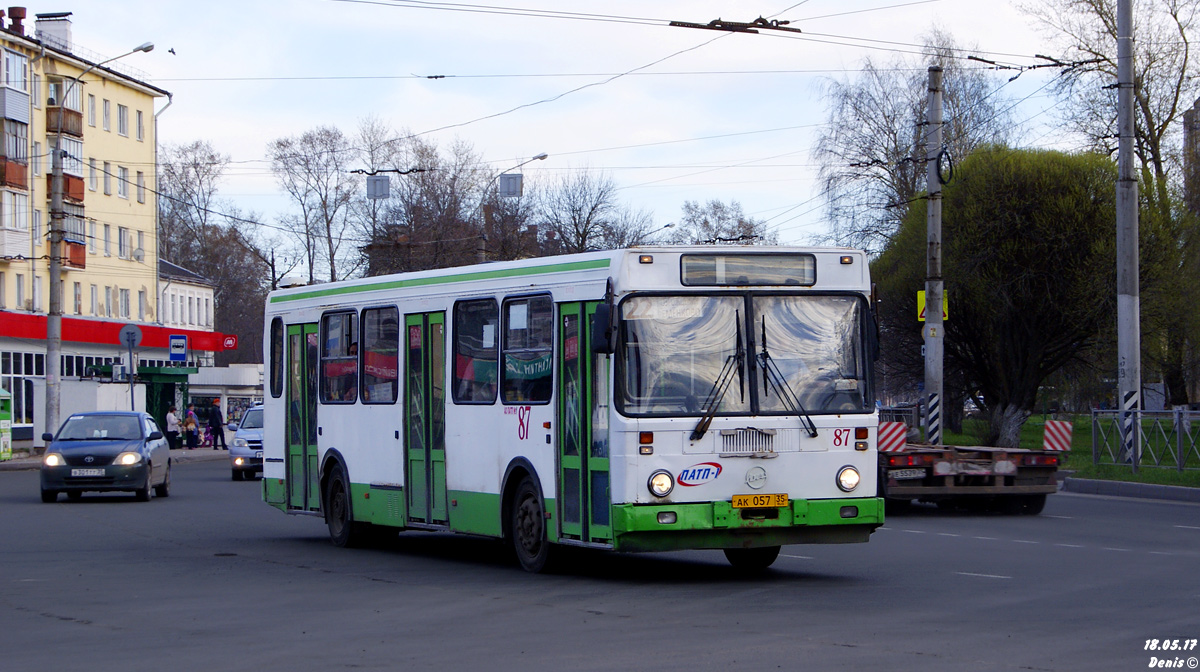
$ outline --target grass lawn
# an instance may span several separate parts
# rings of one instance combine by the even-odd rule
[[[1074,476],[1079,478],[1124,481],[1177,486],[1200,487],[1200,469],[1193,469],[1181,472],[1172,467],[1152,467],[1140,466],[1136,474],[1132,473],[1131,467],[1108,464],[1094,465],[1092,458],[1092,432],[1091,417],[1086,415],[1070,418],[1073,422],[1072,450],[1064,456],[1061,469],[1074,472]],[[964,422],[963,433],[946,432],[944,440],[949,445],[980,445],[984,430],[984,421],[968,417]],[[1033,416],[1022,426],[1020,446],[1027,449],[1038,449],[1042,448],[1044,419],[1040,416]]]

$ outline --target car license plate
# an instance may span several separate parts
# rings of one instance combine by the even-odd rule
[[[898,469],[896,470],[890,470],[888,473],[889,478],[900,480],[923,478],[925,477],[926,473],[924,469]]]
[[[71,477],[96,477],[105,475],[105,470],[102,468],[75,468],[71,470]]]
[[[258,460],[263,458],[263,451],[259,450],[261,451],[256,451],[255,456]]]
[[[732,508],[754,508],[777,507],[783,507],[789,505],[789,497],[785,494],[753,494],[749,495],[734,495],[732,499]]]

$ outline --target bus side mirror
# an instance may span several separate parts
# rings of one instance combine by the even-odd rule
[[[608,301],[597,305],[591,326],[591,349],[594,354],[612,354],[615,350],[615,334],[611,324],[612,306]]]

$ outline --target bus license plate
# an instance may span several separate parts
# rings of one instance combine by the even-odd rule
[[[99,468],[76,468],[71,470],[71,477],[96,477],[105,475],[105,469]]]
[[[924,469],[898,469],[896,470],[890,470],[888,473],[889,478],[900,480],[923,478],[925,477],[926,473]]]
[[[758,508],[781,507],[788,506],[789,502],[788,494],[752,494],[750,495],[734,495],[732,499],[732,508]]]

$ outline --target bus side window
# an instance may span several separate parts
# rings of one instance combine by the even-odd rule
[[[455,304],[453,315],[453,399],[456,404],[493,404],[497,396],[498,341],[499,331],[499,311],[497,302],[491,298],[460,301]]]
[[[357,324],[357,314],[353,312],[326,314],[322,319],[320,358],[320,398],[323,403],[353,403],[357,398],[358,377]]]
[[[399,317],[397,308],[389,308],[367,309],[362,312],[362,386],[361,395],[363,403],[380,404],[389,404],[396,401],[398,389],[399,343]]]
[[[505,313],[503,348],[504,354],[501,375],[502,398],[505,403],[545,403],[551,399],[553,372],[552,348],[553,344],[553,306],[549,296],[534,297],[507,300],[504,305]]]

